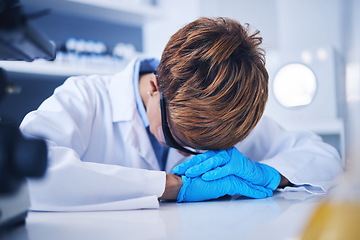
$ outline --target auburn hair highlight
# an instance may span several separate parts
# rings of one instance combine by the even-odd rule
[[[195,148],[207,150],[217,150],[230,148],[245,138],[258,123],[264,111],[268,96],[268,75],[265,65],[265,51],[259,47],[262,41],[258,31],[251,33],[249,25],[242,26],[239,22],[228,18],[201,18],[188,24],[176,32],[171,38],[165,48],[158,68],[159,86],[167,103],[167,107],[172,123],[180,134]]]

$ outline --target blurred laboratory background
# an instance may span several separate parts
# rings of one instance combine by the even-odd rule
[[[172,34],[185,24],[201,16],[212,17],[228,17],[238,20],[241,24],[249,23],[252,31],[260,30],[267,59],[266,65],[270,76],[270,96],[265,114],[270,116],[290,130],[310,130],[316,132],[327,142],[335,146],[344,158],[344,120],[346,113],[345,98],[358,98],[360,90],[360,1],[354,0],[165,0],[22,0],[24,12],[29,15],[29,22],[43,33],[56,44],[56,57],[55,61],[36,60],[32,62],[0,61],[0,67],[6,70],[8,80],[17,83],[21,88],[21,94],[8,95],[1,103],[0,108],[1,117],[10,119],[19,124],[26,113],[37,108],[42,101],[52,94],[53,90],[69,76],[87,74],[111,74],[122,70],[129,61],[136,57],[161,57],[162,50]]]

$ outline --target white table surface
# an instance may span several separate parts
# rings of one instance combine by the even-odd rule
[[[299,239],[310,216],[323,197],[309,194],[305,192],[276,192],[273,197],[265,199],[247,199],[243,198],[191,203],[160,202],[160,209],[96,212],[29,212],[25,225],[14,229],[0,238],[6,240],[85,240],[162,239],[255,239],[277,240],[286,239],[292,240]]]

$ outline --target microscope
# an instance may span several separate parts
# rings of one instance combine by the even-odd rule
[[[30,200],[26,180],[26,178],[38,178],[44,175],[47,165],[47,150],[45,142],[40,139],[26,139],[19,130],[17,125],[10,121],[6,121],[0,111],[0,233],[11,228],[25,223],[26,218],[30,204]],[[55,59],[55,46],[27,22],[30,17],[24,14],[19,0],[0,0],[0,60],[13,61],[26,61],[30,62],[38,58],[49,60]],[[8,94],[19,92],[20,87],[17,87],[7,81],[6,71],[0,68],[0,102]]]

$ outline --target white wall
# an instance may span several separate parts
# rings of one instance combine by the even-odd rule
[[[347,87],[347,93],[349,100],[357,98],[360,98],[360,1],[356,0],[352,0],[349,5],[347,9],[347,17],[346,19],[348,24],[346,30],[347,34],[345,38],[345,49],[347,64],[347,73],[346,71],[347,77],[346,81]]]
[[[181,27],[187,23],[201,16],[211,17],[224,16],[236,19],[242,23],[249,23],[252,29],[259,29],[264,40],[264,44],[268,51],[276,51],[278,46],[277,33],[277,27],[276,0],[195,0],[162,0],[158,3],[163,7],[164,17],[158,21],[152,22],[145,25],[144,32],[145,41],[144,46],[145,54],[149,56],[159,56],[173,32],[174,33]]]
[[[346,120],[346,140],[347,150],[346,152],[349,166],[348,169],[352,169],[356,171],[360,169],[360,162],[359,160],[360,150],[359,146],[360,142],[360,70],[360,1],[356,0],[351,0],[347,11],[347,27],[346,32],[348,33],[345,37],[346,54],[347,64],[346,68],[347,102],[347,111],[348,109]],[[358,172],[354,173],[358,175]]]
[[[200,8],[199,15],[204,16],[216,17],[218,16],[229,17],[238,20],[242,24],[249,23],[253,30],[257,29],[260,30],[262,36],[264,41],[264,47],[269,51],[275,51],[278,47],[278,38],[277,15],[277,9],[276,0],[200,0],[199,3],[201,7]]]
[[[271,116],[284,125],[291,125],[296,128],[308,128],[321,134],[342,134],[341,121],[345,113],[345,82],[348,87],[348,93],[360,99],[360,1],[356,0],[184,0],[180,1],[172,0],[162,0],[167,17],[162,20],[147,25],[144,30],[146,54],[159,57],[170,36],[183,25],[201,16],[221,16],[233,18],[243,24],[248,22],[253,30],[258,29],[264,39],[263,46],[267,53],[267,66],[270,76],[270,94],[266,114]],[[318,79],[318,84],[321,90],[317,92],[314,103],[307,108],[287,109],[279,105],[274,97],[271,89],[274,75],[281,66],[289,62],[303,62],[313,69]],[[325,49],[328,56],[326,60],[320,60],[317,55],[318,48]],[[311,61],[306,60],[300,55],[304,50],[311,54]],[[346,83],[345,80],[345,68],[346,70]]]
[[[145,25],[143,29],[144,43],[144,55],[147,56],[156,57],[160,59],[163,50],[168,41],[173,34],[183,26],[189,22],[193,21],[198,17],[199,9],[199,5],[197,0],[158,0],[159,4],[163,10],[163,17],[156,21],[153,21]]]
[[[342,99],[344,94],[344,75],[337,74],[340,72],[344,73],[341,62],[344,58],[344,45],[343,24],[345,4],[346,1],[338,0],[319,0],[315,1],[309,0],[276,0],[277,5],[279,42],[278,54],[279,58],[279,66],[292,62],[299,62],[308,65],[314,72],[317,78],[318,91],[316,93],[313,103],[306,107],[293,109],[286,109],[279,105],[271,94],[268,105],[268,113],[273,115],[277,120],[285,124],[291,122],[300,125],[305,121],[307,126],[311,122],[317,121],[321,123],[342,117],[340,103],[337,99]],[[269,69],[270,75],[270,88],[277,69]],[[327,59],[320,59],[317,52],[321,49],[325,51]],[[306,52],[309,57],[305,59],[302,54]]]

